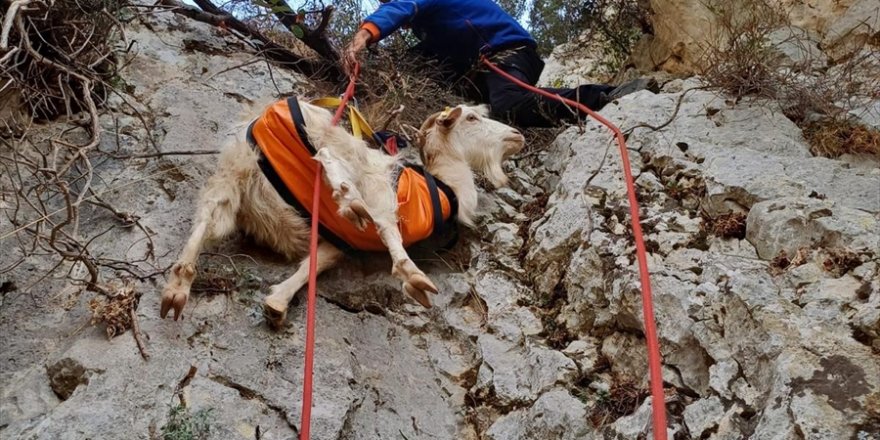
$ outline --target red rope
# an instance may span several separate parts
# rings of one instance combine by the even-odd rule
[[[319,221],[320,196],[322,180],[322,162],[317,162],[314,184],[313,202],[311,213],[312,217],[310,241],[309,270],[307,308],[305,362],[304,370],[301,427],[299,440],[308,440],[310,436],[310,423],[312,403],[312,394],[315,334],[315,319],[317,276],[317,256]],[[357,77],[359,72],[359,65],[355,64],[354,70],[340,104],[337,109],[331,124],[335,126],[339,123],[349,100],[353,96]]]
[[[623,135],[619,129],[612,123],[580,103],[546,91],[523,82],[500,69],[485,57],[481,60],[494,72],[511,81],[522,88],[576,108],[592,117],[612,131],[618,143],[622,160],[632,222],[632,229],[635,240],[642,290],[643,309],[650,375],[650,381],[652,398],[653,436],[655,440],[667,440],[665,398],[662,383],[661,362],[659,344],[657,337],[651,288],[647,263],[646,250],[641,229],[638,203],[635,193],[634,183],[627,149]]]

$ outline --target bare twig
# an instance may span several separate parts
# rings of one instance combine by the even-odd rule
[[[136,342],[141,355],[145,361],[149,360],[150,356],[147,351],[143,342],[138,321],[136,308],[132,306],[129,310],[132,328],[132,333],[134,338]]]
[[[639,128],[647,128],[653,131],[658,131],[664,128],[673,122],[677,116],[684,97],[690,92],[694,90],[702,90],[710,88],[709,86],[700,86],[694,87],[685,90],[679,95],[673,112],[668,120],[656,126],[644,123],[640,123],[623,131],[624,136],[627,136],[635,130]]]
[[[181,155],[181,156],[200,155],[210,155],[219,154],[221,151],[211,150],[189,150],[187,151],[176,151],[155,153],[126,155],[120,155],[110,154],[111,158],[124,160],[131,159],[138,159],[155,158],[159,157]]]
[[[402,104],[396,109],[392,110],[389,114],[387,118],[382,125],[380,131],[384,131],[387,130],[391,123],[394,119],[398,118],[405,108],[406,107]]]

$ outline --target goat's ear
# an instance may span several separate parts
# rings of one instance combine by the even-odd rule
[[[441,113],[439,112],[434,114],[433,114],[426,119],[421,126],[419,130],[425,135],[436,123],[437,119]]]
[[[447,113],[449,114],[442,114],[437,118],[437,123],[441,131],[447,132],[455,123],[462,114],[462,107],[456,107]]]

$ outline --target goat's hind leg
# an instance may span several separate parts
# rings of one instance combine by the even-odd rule
[[[295,273],[285,281],[270,287],[270,294],[264,300],[264,314],[270,327],[276,330],[283,328],[290,302],[296,293],[308,282],[309,270],[309,259],[307,255],[301,262]],[[337,247],[325,242],[320,242],[317,251],[317,272],[320,273],[331,267],[340,259],[343,254]]]
[[[163,291],[160,312],[160,316],[164,319],[170,310],[174,308],[174,320],[178,319],[189,297],[190,289],[196,273],[196,262],[204,243],[221,239],[234,232],[236,215],[240,206],[240,189],[235,186],[237,181],[230,176],[223,173],[219,173],[211,177],[200,199],[192,232],[176,263],[172,266],[170,278]]]
[[[323,165],[325,181],[333,188],[333,197],[339,208],[338,214],[348,220],[360,230],[365,230],[368,224],[373,221],[361,194],[356,185],[351,168],[347,162],[333,154],[329,148],[321,148],[314,157]]]

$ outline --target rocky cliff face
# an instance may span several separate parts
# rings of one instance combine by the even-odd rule
[[[608,106],[602,113],[626,131],[642,205],[672,431],[676,438],[753,439],[867,439],[880,436],[880,281],[878,265],[880,167],[866,158],[812,158],[799,129],[768,102],[732,102],[680,80],[666,84],[661,94],[637,93]],[[385,258],[358,258],[320,277],[313,439],[639,439],[651,434],[641,307],[625,194],[616,148],[605,128],[591,122],[567,130],[533,156],[514,161],[511,188],[483,195],[480,225],[451,253],[416,252],[419,262],[441,289],[435,309],[426,311],[400,293]],[[180,323],[157,319],[161,280],[136,285],[143,294],[137,313],[152,359],[144,361],[127,333],[108,341],[100,328],[90,326],[84,298],[69,298],[63,280],[46,280],[35,290],[5,292],[0,312],[3,340],[0,434],[5,438],[71,439],[94,438],[157,438],[173,424],[181,395],[191,422],[210,426],[209,438],[291,439],[299,426],[303,343],[302,304],[291,310],[291,327],[283,333],[270,332],[259,315],[263,290],[289,276],[293,267],[239,239],[214,250],[229,255],[248,253],[254,258],[203,256],[201,270],[237,273],[232,294],[196,293]],[[128,30],[140,50],[126,77],[133,106],[152,117],[154,141],[161,151],[220,148],[243,101],[255,101],[300,87],[304,80],[261,63],[247,64],[253,57],[214,29],[160,14]],[[139,214],[145,226],[156,232],[155,248],[164,266],[171,263],[187,234],[198,189],[214,168],[211,156],[149,158],[129,169],[101,169],[114,203]],[[133,108],[117,101],[103,120],[105,150],[148,151],[152,142]],[[144,245],[123,234],[99,244],[107,254],[137,254]],[[50,263],[34,258],[11,275],[16,283]],[[88,223],[97,230],[113,221],[96,210]],[[16,252],[12,244],[1,242],[4,255]]]
[[[880,30],[880,5],[874,0],[739,0],[733,2],[692,0],[651,0],[654,35],[645,37],[635,49],[633,59],[637,68],[644,70],[662,69],[675,73],[690,73],[699,72],[708,67],[706,53],[710,47],[725,47],[729,39],[744,38],[744,35],[727,35],[732,30],[719,18],[727,12],[732,23],[741,23],[744,17],[756,6],[769,7],[783,15],[785,19],[783,23],[778,23],[778,32],[797,32],[800,36],[796,39],[787,38],[789,42],[799,47],[817,46],[828,55],[833,64],[844,60],[855,50],[859,49],[869,42],[876,48],[877,34]],[[768,44],[779,43],[771,40]]]

